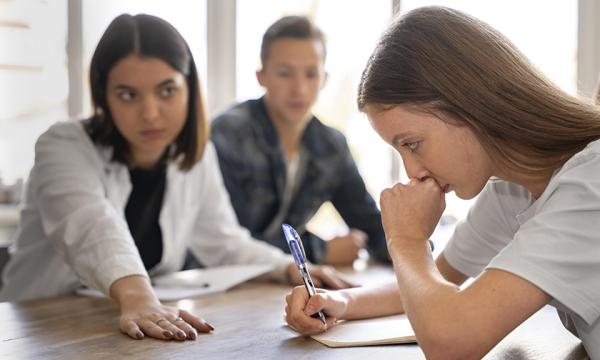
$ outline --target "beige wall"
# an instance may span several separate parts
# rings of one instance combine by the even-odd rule
[[[67,118],[68,77],[67,72],[66,40],[67,36],[67,0],[38,1],[24,0],[0,1],[0,177],[10,184],[18,178],[26,176],[33,163],[33,149],[36,138],[52,123]]]

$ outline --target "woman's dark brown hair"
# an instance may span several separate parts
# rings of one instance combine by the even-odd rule
[[[176,29],[166,21],[154,16],[143,14],[133,15],[123,14],[113,20],[101,38],[93,55],[90,68],[90,81],[94,114],[86,127],[95,143],[113,148],[113,159],[127,164],[130,155],[128,143],[115,126],[107,102],[107,82],[110,71],[120,60],[132,54],[144,57],[160,59],[184,75],[189,89],[188,110],[185,125],[167,152],[168,160],[177,160],[181,170],[189,170],[201,157],[209,135],[208,120],[202,95],[195,63],[188,45]]]
[[[459,11],[442,7],[424,7],[412,11],[396,19],[382,36],[363,73],[358,92],[358,107],[363,111],[379,111],[402,104],[437,115],[440,119],[468,126],[478,138],[492,159],[505,168],[535,176],[547,176],[590,142],[600,138],[600,112],[593,106],[562,91],[535,69],[508,39],[487,24]]]

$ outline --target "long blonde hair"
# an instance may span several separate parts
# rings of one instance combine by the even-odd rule
[[[487,24],[460,11],[442,7],[424,7],[412,11],[396,19],[382,36],[363,73],[358,92],[358,107],[363,111],[369,106],[387,108],[394,105],[406,104],[439,115],[442,120],[455,121],[470,127],[493,160],[505,168],[533,176],[544,176],[559,167],[570,157],[584,148],[589,142],[600,138],[600,113],[597,108],[562,91],[532,66],[508,39]]]

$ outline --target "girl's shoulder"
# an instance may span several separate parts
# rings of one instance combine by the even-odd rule
[[[82,138],[87,135],[84,128],[84,124],[83,120],[68,120],[66,121],[60,121],[53,124],[42,135],[42,137],[51,137],[69,139],[77,140]]]
[[[67,121],[62,121],[52,124],[38,139],[35,146],[36,158],[36,162],[40,161],[56,163],[57,162],[69,162],[86,163],[97,167],[106,165],[110,163],[111,155],[110,149],[95,145],[85,129],[85,124],[83,120],[69,120]]]
[[[592,178],[600,180],[600,140],[596,140],[591,142],[582,150],[571,157],[555,174],[552,180],[559,180],[565,178],[569,179],[571,181],[576,178],[580,178],[584,181],[592,180]]]

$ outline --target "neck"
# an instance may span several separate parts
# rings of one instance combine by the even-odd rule
[[[285,157],[288,161],[296,157],[300,149],[300,145],[301,139],[305,126],[301,128],[288,126],[279,122],[274,122],[274,124],[280,144],[281,144]]]
[[[545,190],[554,172],[553,170],[552,172],[537,176],[520,175],[514,176],[498,176],[498,178],[511,182],[516,183],[526,188],[531,194],[537,200]]]
[[[301,139],[305,129],[311,117],[310,113],[306,115],[306,118],[301,121],[287,121],[271,110],[267,102],[265,102],[265,105],[267,112],[276,131],[278,138],[283,150],[285,158],[289,161],[297,156],[299,152]]]
[[[131,156],[129,163],[130,168],[144,169],[146,170],[155,168],[158,163],[162,157],[163,153],[153,154],[155,153],[133,153],[132,151]]]

